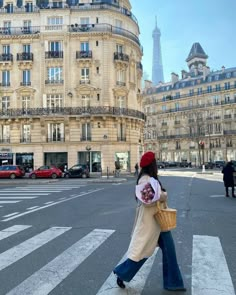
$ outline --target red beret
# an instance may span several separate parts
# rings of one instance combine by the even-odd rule
[[[140,166],[141,168],[145,167],[149,165],[153,162],[155,158],[155,154],[153,152],[149,151],[150,152],[146,152],[142,157],[140,161]]]

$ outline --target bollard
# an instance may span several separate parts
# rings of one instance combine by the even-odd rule
[[[202,165],[202,173],[205,173],[205,165]]]
[[[107,166],[107,180],[109,177],[109,168]]]

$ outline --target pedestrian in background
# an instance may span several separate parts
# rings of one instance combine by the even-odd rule
[[[145,262],[154,252],[158,244],[162,251],[163,259],[163,288],[170,291],[186,291],[176,257],[175,247],[173,239],[170,231],[162,233],[159,225],[154,217],[157,210],[157,201],[164,202],[167,198],[167,194],[158,179],[157,172],[157,165],[154,152],[146,152],[142,157],[140,163],[141,170],[138,176],[136,188],[136,197],[138,204],[134,227],[128,251],[127,258],[123,263],[115,267],[113,271],[117,278],[117,283],[119,287],[124,289],[126,287],[123,281],[130,282]],[[137,188],[143,185],[146,189],[146,185],[151,183],[154,182],[153,187],[156,186],[155,194],[156,198],[155,201],[148,204],[141,202],[138,196],[138,192]]]
[[[137,162],[135,165],[135,176],[138,177],[139,171],[139,166]]]
[[[233,175],[235,171],[234,172],[233,162],[231,161],[226,164],[222,171],[223,175],[223,179],[226,192],[226,197],[229,197],[229,187],[231,187],[232,193],[232,197],[235,198],[236,198],[235,194],[234,193],[234,175]]]

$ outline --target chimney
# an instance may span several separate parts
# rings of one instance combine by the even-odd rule
[[[172,84],[174,84],[179,81],[179,77],[178,74],[177,74],[173,72],[171,74],[171,78]]]
[[[222,73],[226,72],[225,71],[225,67],[223,65],[222,67]]]
[[[181,73],[182,79],[185,79],[187,76],[187,72],[184,70],[182,70]]]

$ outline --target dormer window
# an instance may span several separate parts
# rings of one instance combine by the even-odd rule
[[[31,2],[26,2],[25,7],[25,11],[28,12],[33,12],[33,3]]]
[[[13,3],[8,3],[5,7],[7,13],[13,13]]]

